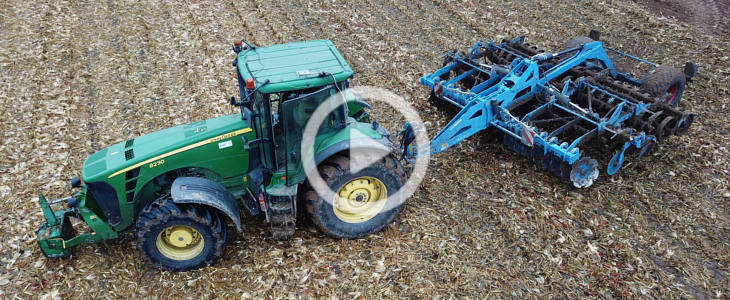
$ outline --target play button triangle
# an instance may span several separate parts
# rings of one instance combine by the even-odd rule
[[[376,140],[369,137],[365,137],[359,132],[355,133],[355,129],[350,129],[350,136],[353,137],[350,141],[350,172],[354,174],[366,168],[383,159],[383,158],[391,153],[391,149]],[[354,138],[359,136],[361,138]]]

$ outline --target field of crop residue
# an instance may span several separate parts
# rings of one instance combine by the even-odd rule
[[[727,298],[730,294],[730,155],[728,151],[730,134],[728,77],[730,73],[730,40],[721,9],[700,9],[719,21],[709,24],[697,9],[688,17],[676,3],[659,10],[655,1],[444,1],[210,1],[8,1],[0,6],[0,136],[0,299],[54,298],[320,298],[367,299],[400,298],[664,298]],[[449,121],[446,114],[428,105],[428,90],[419,84],[419,77],[440,67],[443,53],[452,48],[467,49],[477,41],[525,35],[539,47],[557,50],[571,37],[585,34],[592,29],[599,29],[606,44],[658,63],[681,68],[689,59],[700,66],[699,74],[685,92],[680,107],[698,114],[689,134],[671,139],[650,157],[631,161],[616,176],[602,175],[591,189],[577,190],[501,145],[480,134],[433,158],[426,179],[394,223],[381,232],[356,240],[335,240],[320,233],[308,220],[299,220],[297,232],[290,241],[273,241],[262,218],[247,218],[241,235],[231,227],[228,246],[218,264],[191,272],[169,273],[144,264],[130,237],[95,245],[77,247],[71,259],[45,260],[36,243],[34,230],[42,221],[37,195],[44,192],[50,199],[68,196],[68,179],[79,174],[84,158],[94,151],[132,137],[179,124],[235,113],[226,100],[237,91],[230,43],[240,37],[258,45],[324,38],[332,40],[357,73],[352,84],[385,87],[411,102],[435,131]],[[389,110],[377,105],[372,112],[378,120],[390,120]]]

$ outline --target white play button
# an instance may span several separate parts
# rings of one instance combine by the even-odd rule
[[[383,143],[381,138],[373,135],[372,124],[351,122],[342,130],[348,130],[346,134],[336,134],[337,138],[320,140],[318,135],[320,127],[335,109],[346,103],[336,103],[339,105],[330,105],[332,101],[344,99],[339,92],[318,106],[309,118],[303,132],[301,145],[302,165],[307,175],[307,180],[321,198],[330,201],[331,205],[336,206],[331,201],[337,197],[337,193],[325,181],[315,158],[315,142],[319,142],[317,149],[322,155],[330,149],[337,152],[349,149],[349,173],[355,175],[385,160],[387,156],[396,154],[401,151],[389,142]],[[405,183],[394,191],[389,189],[383,210],[395,208],[414,193],[426,174],[430,152],[429,147],[429,139],[425,130],[416,130],[414,149],[425,149],[419,153]],[[363,98],[380,102],[393,108],[395,112],[401,114],[409,124],[423,124],[417,112],[410,103],[401,97],[389,91],[374,87],[351,87]],[[348,149],[344,149],[341,141],[348,141]]]
[[[391,153],[391,149],[374,139],[367,137],[363,137],[350,140],[350,149],[349,153],[350,163],[350,172],[354,174],[362,170],[379,161],[380,161]],[[350,137],[355,137],[363,135],[355,129],[350,129]]]

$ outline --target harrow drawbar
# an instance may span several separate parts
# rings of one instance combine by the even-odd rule
[[[686,82],[696,74],[696,66],[688,62],[684,74],[673,68],[663,67],[619,51],[605,47],[597,41],[598,33],[592,33],[593,38],[581,37],[568,41],[564,49],[555,53],[547,52],[518,38],[500,42],[478,42],[465,54],[453,50],[446,54],[442,68],[421,78],[422,83],[432,89],[430,101],[439,108],[459,112],[434,138],[427,149],[414,149],[407,140],[403,142],[403,154],[406,159],[418,155],[418,151],[428,151],[432,154],[441,152],[474,134],[488,128],[496,128],[507,148],[526,157],[562,179],[570,181],[577,187],[589,187],[599,175],[599,162],[591,156],[602,158],[608,153],[610,158],[605,171],[611,176],[618,171],[627,155],[633,154],[640,157],[653,150],[656,144],[672,136],[687,133],[694,119],[694,114],[676,108]],[[621,71],[613,64],[620,58],[627,59],[637,65],[648,66],[650,70],[640,78],[634,76],[635,70]],[[407,123],[405,133],[414,128]]]

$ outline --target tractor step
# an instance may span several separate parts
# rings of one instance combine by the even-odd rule
[[[296,206],[294,197],[280,196],[270,196],[270,205],[269,209],[272,238],[279,240],[285,240],[291,238],[295,232],[296,228]]]

